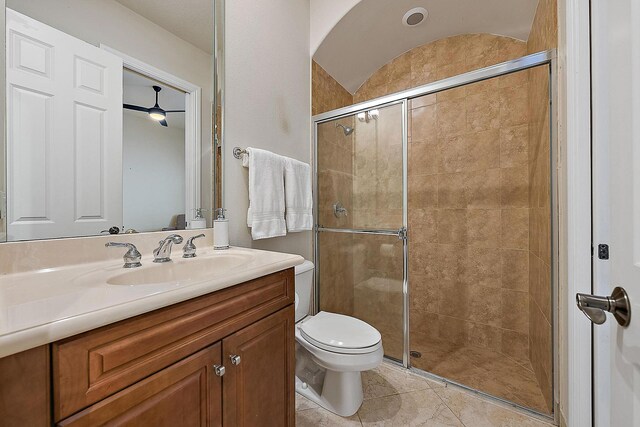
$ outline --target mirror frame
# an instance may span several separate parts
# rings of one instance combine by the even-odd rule
[[[225,166],[224,149],[224,142],[225,138],[224,127],[224,100],[225,102],[224,89],[225,49],[225,0],[212,0],[214,5],[214,26],[213,30],[214,38],[213,67],[213,103],[212,110],[213,114],[212,181],[212,204],[213,211],[211,217],[213,222],[216,210],[225,206],[224,175]]]

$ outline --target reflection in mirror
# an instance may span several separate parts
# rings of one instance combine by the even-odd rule
[[[5,55],[6,89],[6,160],[0,162],[1,240],[8,241],[98,235],[102,233],[141,232],[210,227],[218,171],[213,166],[213,124],[217,118],[214,107],[214,0],[197,0],[156,2],[152,0],[6,0],[6,51]]]
[[[123,118],[123,224],[140,232],[160,230],[167,226],[166,218],[175,218],[175,212],[185,212],[184,190],[185,186],[185,93],[143,75],[124,69],[123,94],[125,108]],[[163,115],[160,110],[148,112],[155,105],[167,112]],[[159,120],[149,119],[152,114],[158,114]],[[172,223],[177,228],[181,228],[180,224]]]

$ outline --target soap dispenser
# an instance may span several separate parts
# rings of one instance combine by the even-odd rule
[[[216,218],[214,221],[214,250],[220,250],[229,249],[229,224],[228,219],[225,218],[225,213],[226,209],[222,208],[218,208],[216,211]]]
[[[206,220],[203,215],[204,209],[202,208],[196,208],[195,211],[195,218],[190,221],[189,225],[189,229],[201,229],[206,228]]]

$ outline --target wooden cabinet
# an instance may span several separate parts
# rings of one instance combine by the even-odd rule
[[[223,352],[226,356],[225,365],[229,365],[224,376],[223,397],[224,426],[294,426],[294,412],[289,409],[295,407],[294,311],[291,306],[252,325],[228,337],[223,340]]]
[[[49,418],[58,426],[96,426],[103,425],[126,426],[294,426],[294,379],[294,269],[284,271],[132,318],[47,345],[0,360],[0,378],[10,378],[0,386],[0,426],[8,425],[12,415],[24,425],[49,425]],[[39,365],[33,372],[43,372],[31,386],[20,381],[20,375],[5,372],[4,366],[16,367],[16,363],[29,363],[29,358],[37,357]],[[12,414],[12,406],[30,404],[36,397],[39,411],[30,416],[28,411]]]
[[[62,427],[90,427],[103,425],[136,426],[172,427],[176,426],[193,427],[221,426],[222,404],[221,394],[222,386],[222,378],[215,375],[214,366],[221,364],[221,345],[217,343],[147,378],[58,423]]]
[[[0,359],[0,426],[17,426],[46,427],[51,426],[49,346],[45,345]]]

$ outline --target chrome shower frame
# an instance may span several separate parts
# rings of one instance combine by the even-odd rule
[[[399,92],[313,116],[313,172],[314,218],[318,219],[318,124],[334,120],[376,108],[381,108],[400,103],[402,107],[402,186],[402,226],[399,230],[383,229],[346,229],[324,228],[316,223],[314,230],[314,255],[315,275],[312,310],[315,314],[319,310],[320,280],[319,240],[318,234],[322,232],[332,232],[377,235],[396,235],[403,239],[403,341],[404,345],[402,361],[391,359],[390,360],[422,375],[443,381],[484,396],[500,404],[512,407],[547,421],[552,418],[557,420],[558,385],[558,320],[557,316],[558,304],[558,261],[559,255],[557,170],[558,164],[557,125],[553,119],[557,114],[557,50],[552,49],[455,76]],[[408,101],[414,98],[463,86],[545,65],[549,68],[550,159],[551,171],[550,183],[551,207],[551,238],[552,242],[551,269],[553,378],[552,391],[554,398],[553,415],[543,414],[517,404],[412,367],[410,362],[409,305],[408,237],[410,233],[408,216]]]

